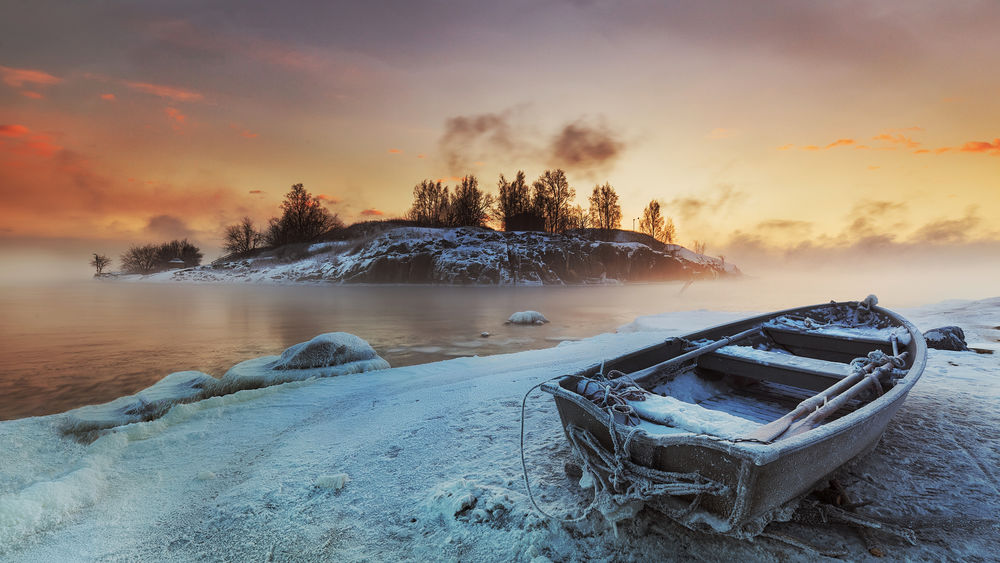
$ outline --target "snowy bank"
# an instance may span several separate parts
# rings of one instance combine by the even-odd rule
[[[595,517],[570,527],[548,522],[532,510],[521,481],[517,426],[522,395],[534,384],[663,339],[745,315],[738,313],[686,312],[646,318],[648,329],[600,336],[548,349],[494,357],[470,358],[272,386],[175,406],[160,420],[124,425],[88,445],[60,437],[58,429],[66,414],[0,423],[0,449],[13,453],[0,457],[0,559],[27,561],[100,560],[473,560],[477,561],[586,560],[814,560],[823,558],[766,538],[746,542],[695,533],[644,512],[619,524],[617,536]],[[874,452],[837,475],[855,497],[872,503],[860,510],[917,533],[917,546],[879,535],[890,560],[994,560],[1000,535],[995,511],[1000,504],[1000,442],[999,355],[930,350],[927,368]],[[551,398],[538,392],[528,398],[526,453],[535,495],[546,510],[559,515],[581,510],[592,497],[563,471],[570,452]],[[961,325],[973,346],[997,348],[1000,298],[931,306],[903,312],[922,329],[945,325]],[[848,550],[850,560],[876,560],[852,530],[818,525],[785,530],[829,550]]]

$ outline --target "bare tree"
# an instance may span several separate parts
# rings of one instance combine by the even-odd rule
[[[697,254],[705,254],[706,248],[706,243],[703,241],[694,240],[693,245],[693,251]]]
[[[232,254],[241,254],[249,252],[255,249],[263,243],[263,234],[255,228],[253,221],[250,217],[246,216],[237,224],[227,226],[225,230],[225,237],[224,250]]]
[[[280,246],[286,244],[309,242],[333,228],[342,226],[340,219],[325,208],[319,198],[312,196],[301,183],[292,186],[281,205],[282,211],[282,217],[271,219],[265,241],[271,246]]]
[[[621,207],[618,202],[618,195],[609,183],[605,183],[603,186],[599,185],[595,186],[589,200],[589,205],[590,223],[593,228],[608,230],[620,228],[621,222]]]
[[[664,219],[660,213],[660,203],[654,199],[647,206],[643,211],[643,215],[639,223],[639,228],[640,232],[647,234],[655,239],[659,240],[663,226]]]
[[[532,208],[530,195],[523,171],[518,171],[514,179],[509,181],[501,174],[498,183],[497,214],[502,223],[502,227],[506,230],[513,230],[516,226],[517,221],[512,219],[531,212]]]
[[[158,246],[154,244],[148,244],[140,246],[134,245],[129,248],[120,258],[122,270],[128,273],[139,274],[148,274],[157,271],[158,259],[157,260]]]
[[[107,256],[94,253],[93,255],[94,257],[90,263],[90,265],[96,269],[96,274],[101,275],[106,267],[108,267],[111,263],[111,259]]]
[[[667,217],[661,232],[661,235],[658,240],[667,244],[672,244],[676,239],[676,227],[671,217]]]
[[[441,226],[447,223],[450,200],[448,188],[439,181],[424,180],[413,188],[413,204],[408,214],[408,218],[422,225],[431,226]]]
[[[547,230],[551,232],[561,232],[566,230],[571,200],[575,197],[575,191],[569,184],[564,171],[560,169],[555,170],[547,170],[533,183],[534,193],[534,205],[545,219]]]
[[[567,220],[567,228],[574,229],[585,229],[591,226],[590,220],[590,216],[587,211],[582,206],[578,204],[569,209]]]
[[[467,174],[455,188],[450,207],[449,222],[450,226],[483,226],[489,219],[489,212],[493,204],[493,195],[485,193],[479,189],[477,177]]]

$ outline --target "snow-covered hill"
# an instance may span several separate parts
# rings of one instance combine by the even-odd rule
[[[155,280],[202,281],[388,283],[516,285],[550,285],[674,280],[739,274],[739,269],[716,258],[694,253],[678,245],[664,245],[654,242],[611,242],[593,239],[582,233],[552,234],[533,232],[498,232],[485,229],[457,228],[452,229],[399,227],[362,239],[321,243],[293,250],[277,250],[252,258],[216,263],[212,265],[157,274],[148,277]]]

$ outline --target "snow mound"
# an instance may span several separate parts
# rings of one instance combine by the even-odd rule
[[[316,486],[320,488],[335,490],[341,490],[350,480],[349,474],[343,473],[336,473],[338,474],[323,475],[317,478],[316,482]]]
[[[436,486],[421,506],[425,518],[437,523],[457,520],[470,523],[490,523],[495,526],[505,526],[524,527],[527,519],[538,520],[538,516],[521,508],[515,510],[519,505],[511,497],[509,490],[482,484],[465,478],[441,483]]]
[[[184,371],[171,373],[155,384],[133,395],[125,396],[104,404],[84,406],[67,412],[63,432],[77,434],[114,427],[157,418],[173,405],[202,395],[218,381],[211,376],[199,371]]]
[[[366,341],[352,334],[340,332],[321,334],[307,342],[294,345],[285,350],[280,357],[267,356],[242,362],[231,368],[222,379],[223,384],[239,388],[248,388],[273,385],[288,382],[381,370],[390,368],[389,363],[378,355]]]
[[[512,314],[507,321],[507,324],[538,325],[550,322],[540,312],[534,311],[524,311]]]
[[[290,347],[283,352],[278,361],[274,364],[273,369],[283,370],[294,369],[306,369],[335,366],[353,362],[370,360],[378,357],[374,349],[364,340],[353,334],[341,332],[333,332],[319,335],[307,342],[297,344]]]

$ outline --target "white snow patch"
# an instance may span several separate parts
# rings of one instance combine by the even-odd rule
[[[321,475],[316,480],[316,486],[320,488],[336,490],[342,489],[350,480],[349,474],[344,473],[335,473],[337,474]]]
[[[517,312],[511,315],[507,321],[507,323],[513,324],[532,325],[544,324],[550,321],[537,311],[530,310],[528,311]]]

